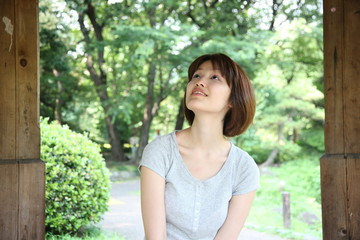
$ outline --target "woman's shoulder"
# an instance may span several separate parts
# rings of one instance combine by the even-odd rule
[[[241,168],[253,168],[257,169],[258,167],[255,160],[253,158],[248,152],[235,145],[233,145],[232,161],[234,166],[236,169]]]
[[[175,132],[171,132],[163,135],[159,135],[154,138],[151,142],[149,142],[145,148],[145,149],[150,150],[155,150],[160,148],[162,149],[166,148],[165,149],[169,148],[173,144]]]
[[[233,152],[233,154],[234,158],[238,161],[254,161],[254,160],[250,154],[246,151],[239,147],[233,144],[232,146],[234,154]]]
[[[169,133],[161,136],[158,136],[146,146],[142,154],[142,157],[138,167],[145,166],[157,173],[164,178],[166,178],[168,172],[172,164],[172,144],[173,133]]]
[[[259,180],[260,174],[259,169],[254,159],[245,151],[239,147],[235,146],[234,145],[233,166],[233,182],[234,184],[233,195],[243,194],[259,188]]]

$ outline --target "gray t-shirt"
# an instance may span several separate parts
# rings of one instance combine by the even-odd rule
[[[244,151],[232,144],[228,157],[221,169],[215,176],[205,180],[199,180],[193,177],[183,161],[178,148],[175,132],[158,137],[152,142],[147,145],[143,153],[140,165],[147,167],[155,172],[165,179],[165,201],[167,240],[212,240],[216,236],[217,232],[223,224],[227,216],[229,203],[233,195],[238,195],[250,192],[259,188],[259,170],[253,159]]]

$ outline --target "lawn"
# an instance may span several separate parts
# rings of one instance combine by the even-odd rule
[[[310,160],[295,160],[281,165],[277,167],[273,167],[263,170],[261,176],[261,187],[258,192],[246,224],[247,228],[278,235],[290,239],[294,239],[298,240],[303,239],[322,239],[320,192],[320,173],[319,160],[315,159]],[[290,192],[291,227],[288,229],[284,228],[282,212],[282,192]]]

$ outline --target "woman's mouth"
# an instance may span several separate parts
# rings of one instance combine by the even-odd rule
[[[192,92],[192,95],[197,95],[206,96],[208,95],[203,92],[198,90],[196,90]]]

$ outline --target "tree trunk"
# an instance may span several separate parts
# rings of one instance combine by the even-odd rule
[[[120,133],[116,128],[112,120],[111,115],[109,115],[110,106],[108,105],[109,101],[109,96],[107,92],[107,77],[106,73],[103,69],[103,63],[105,62],[104,55],[104,46],[99,46],[96,48],[91,47],[92,41],[90,35],[90,30],[86,26],[84,19],[85,14],[89,17],[96,39],[96,41],[101,42],[103,41],[103,31],[104,25],[99,25],[97,21],[95,9],[90,2],[86,2],[87,4],[87,9],[83,12],[78,12],[79,16],[78,20],[82,34],[83,34],[85,43],[87,44],[89,50],[86,52],[87,56],[86,66],[89,73],[91,79],[94,83],[99,98],[106,117],[105,118],[105,122],[111,147],[111,159],[118,161],[124,161],[126,160],[122,146],[122,143],[120,139]],[[95,58],[94,53],[98,54],[97,55],[97,67],[96,69],[94,60]]]
[[[278,8],[279,8],[277,0],[273,0],[272,7],[271,6],[272,14],[269,28],[268,30],[270,31],[274,31],[274,26],[276,18],[278,14]]]
[[[148,142],[149,138],[149,134],[151,123],[155,114],[153,113],[153,109],[154,110],[156,114],[157,110],[158,109],[154,109],[154,92],[155,77],[156,73],[156,67],[154,63],[150,63],[150,65],[147,80],[148,78],[147,94],[146,105],[144,111],[142,125],[140,132],[139,146],[136,153],[135,158],[132,160],[137,163],[140,161],[142,154],[143,151]]]
[[[61,81],[57,80],[57,95],[55,101],[54,117],[55,121],[56,121],[60,124],[62,124],[62,120],[61,111],[63,103],[61,96],[61,95],[63,91],[62,85]],[[55,78],[58,78],[60,75],[59,71],[58,71],[55,69],[53,69],[53,76],[54,74]]]
[[[184,98],[181,98],[178,110],[177,119],[176,121],[175,130],[181,130],[183,128],[183,124],[185,119],[184,110]]]
[[[161,66],[158,66],[159,74],[158,78],[160,81],[160,89],[157,95],[155,92],[154,86],[156,77],[157,66],[154,61],[150,61],[152,62],[148,62],[149,70],[147,77],[148,84],[147,87],[147,97],[144,112],[143,118],[142,125],[140,132],[139,146],[136,152],[135,157],[132,161],[136,163],[140,161],[144,149],[148,142],[150,129],[153,118],[155,117],[159,109],[160,104],[166,97],[169,91],[174,91],[176,84],[169,88],[172,70],[171,68],[168,72],[167,78],[164,82]],[[149,8],[145,10],[148,12],[150,26],[154,28],[156,27],[155,13],[153,8]],[[157,52],[157,46],[155,46],[154,52]],[[160,23],[164,25],[164,22]]]
[[[277,156],[280,151],[279,147],[275,147],[270,154],[265,162],[260,165],[260,169],[273,165]],[[278,123],[278,144],[280,145],[283,140],[283,133],[284,123],[280,123],[282,122]]]
[[[293,139],[292,137],[293,143],[296,143],[298,139],[298,136],[297,131],[294,127],[293,130]]]
[[[160,107],[160,103],[166,98],[167,94],[165,93],[167,88],[168,90],[171,77],[172,70],[170,70],[167,78],[165,83],[162,78],[162,74],[160,72],[159,79],[160,77],[161,86],[160,91],[156,97],[155,95],[154,86],[155,82],[156,72],[156,65],[152,61],[149,65],[149,70],[147,78],[148,80],[148,84],[146,104],[143,117],[142,126],[140,131],[140,135],[139,146],[136,153],[135,157],[132,161],[136,163],[140,161],[144,149],[148,142],[149,138],[149,134],[152,121],[154,117],[157,113]],[[175,90],[176,85],[170,87],[170,92]]]
[[[126,159],[123,151],[122,144],[118,135],[118,132],[112,121],[110,116],[107,116],[105,120],[109,138],[111,146],[111,156],[112,160],[114,160],[125,161]]]
[[[265,162],[260,165],[260,169],[273,165],[277,156],[279,152],[279,148],[277,147],[275,148],[274,148],[270,154]]]

